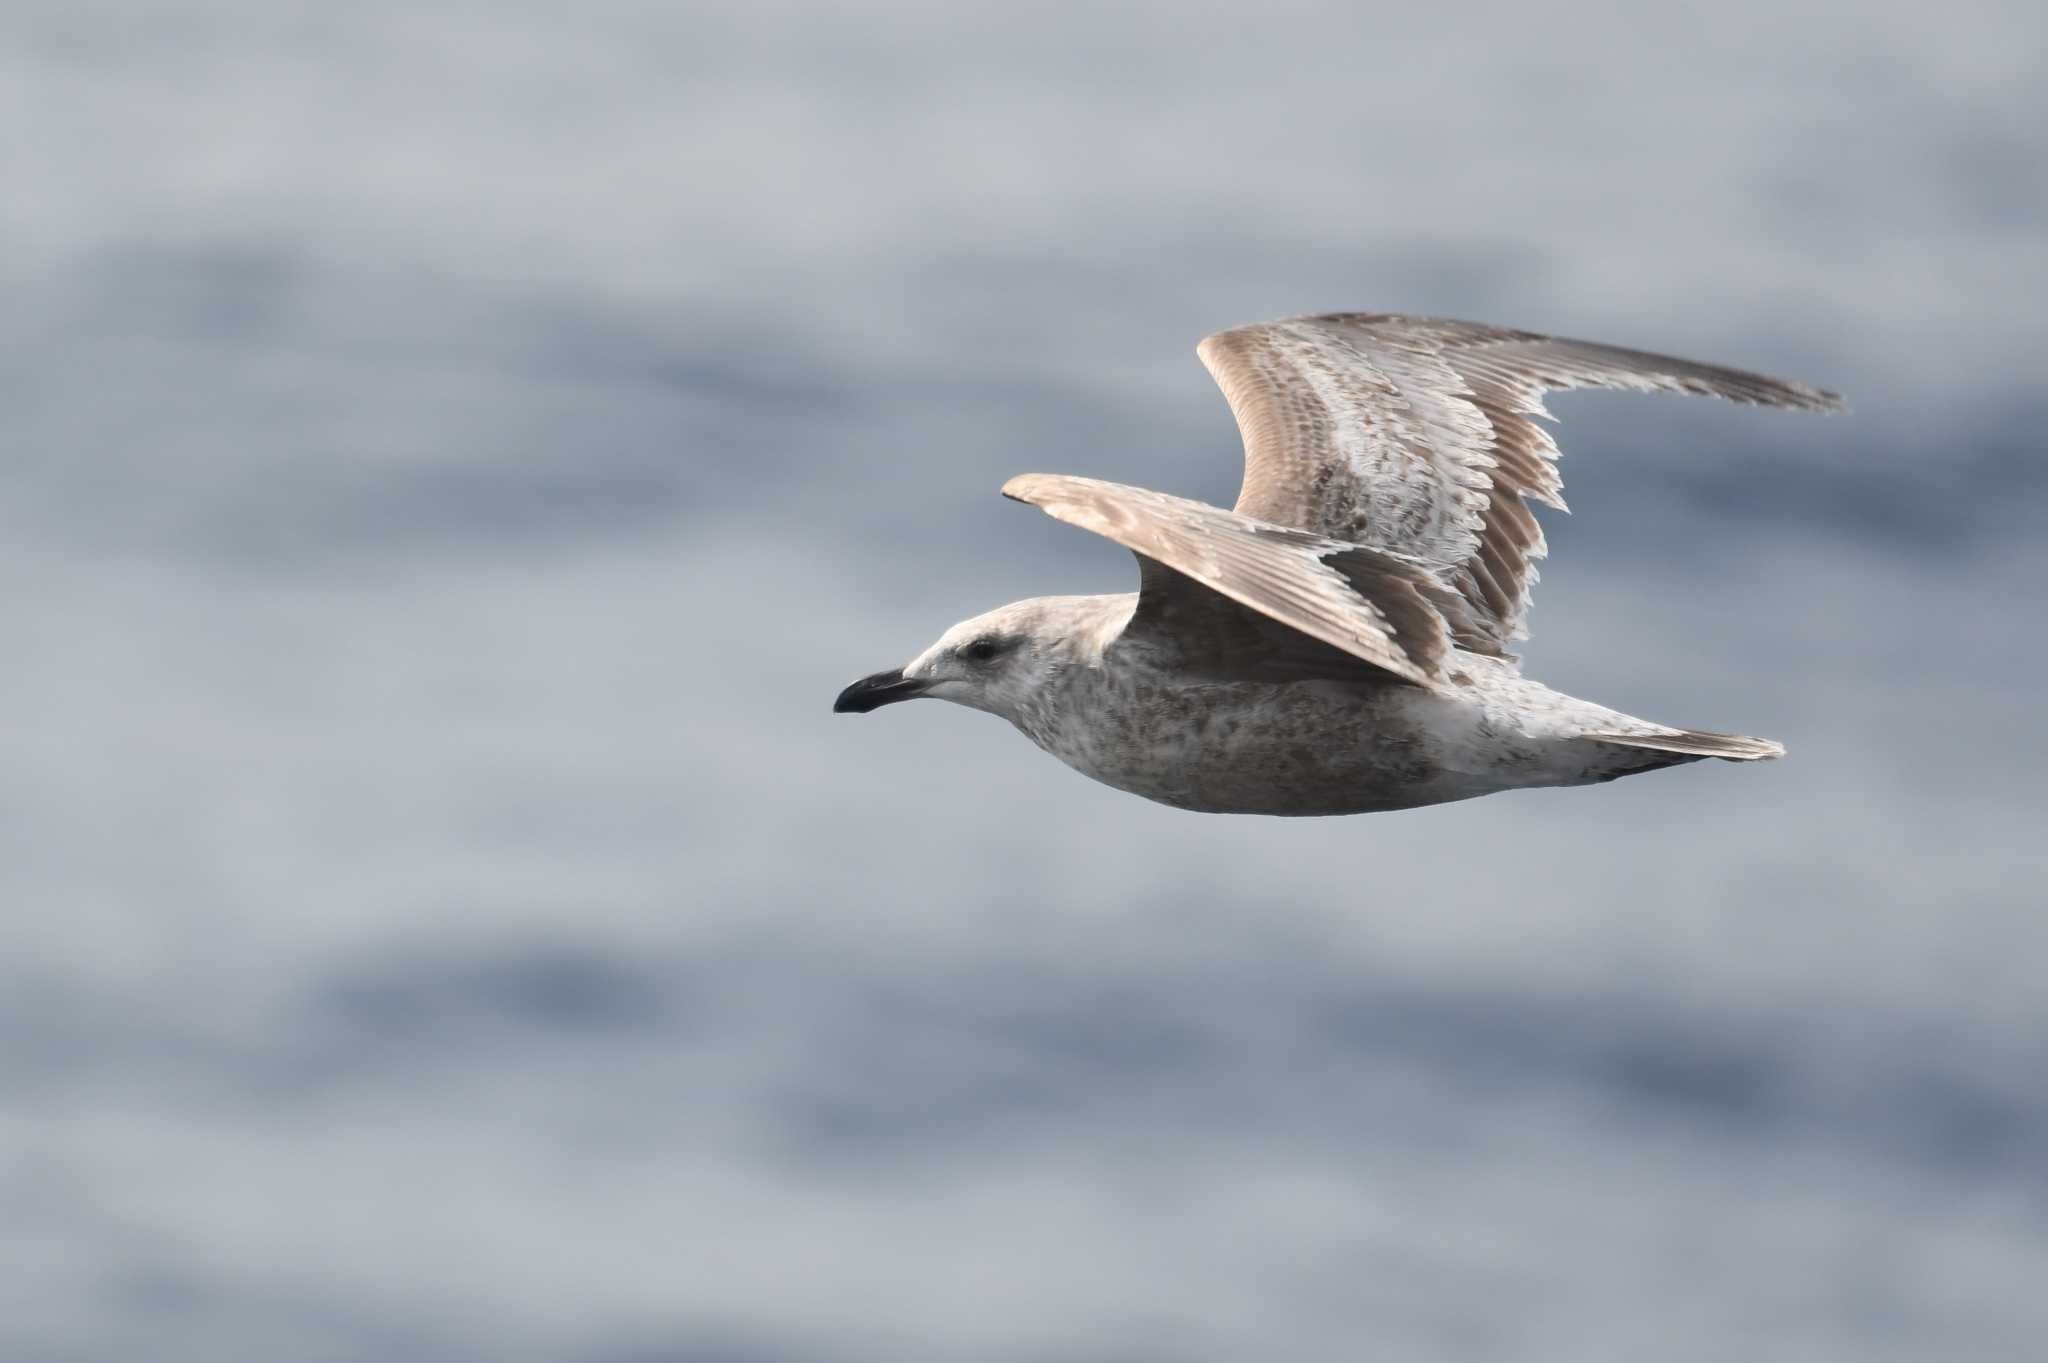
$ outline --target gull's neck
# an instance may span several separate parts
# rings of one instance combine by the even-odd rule
[[[1122,633],[1133,615],[1137,600],[1137,593],[1121,593],[1070,598],[1073,624],[1063,643],[1071,663],[1092,667],[1100,664],[1107,649]]]
[[[1062,628],[1057,643],[1048,650],[1047,669],[1014,714],[1007,716],[1022,732],[1058,755],[1061,751],[1060,734],[1071,722],[1096,707],[1115,686],[1105,662],[1110,648],[1128,624],[1138,602],[1136,592],[1059,598],[1048,601]]]

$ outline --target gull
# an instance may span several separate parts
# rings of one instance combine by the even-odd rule
[[[1783,746],[1767,739],[1656,724],[1563,694],[1523,675],[1509,642],[1522,638],[1545,539],[1529,502],[1565,510],[1544,393],[1586,387],[1701,394],[1779,408],[1840,410],[1839,396],[1794,382],[1671,357],[1457,320],[1385,314],[1323,314],[1239,327],[1204,338],[1196,352],[1222,390],[1243,438],[1245,472],[1234,510],[1086,477],[1029,473],[1009,480],[1002,494],[1130,548],[1141,569],[1137,593],[1031,598],[958,623],[903,667],[865,676],[837,696],[835,712],[861,712],[924,696],[998,714],[1051,754],[1097,782],[1192,811],[1302,816],[1397,810],[1528,787],[1585,785],[1711,757],[1744,763],[1783,756]]]

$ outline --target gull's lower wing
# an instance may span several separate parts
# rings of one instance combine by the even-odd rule
[[[1139,555],[1143,575],[1138,614],[1167,623],[1190,615],[1167,596],[1189,590],[1186,581],[1413,685],[1434,690],[1445,687],[1444,668],[1453,645],[1447,611],[1455,616],[1463,603],[1424,568],[1393,556],[1154,491],[1082,477],[1036,474],[1012,478],[1002,489],[1004,496],[1039,507],[1055,518],[1110,538]]]

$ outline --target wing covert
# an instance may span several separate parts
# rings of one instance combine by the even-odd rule
[[[1555,442],[1543,425],[1545,392],[1586,387],[1696,393],[1747,403],[1822,411],[1841,408],[1839,396],[1801,384],[1667,356],[1453,320],[1380,314],[1329,314],[1253,325],[1211,335],[1197,353],[1221,387],[1244,438],[1246,472],[1236,510],[1245,516],[1410,557],[1447,579],[1469,603],[1475,617],[1459,641],[1479,651],[1500,652],[1509,639],[1525,637],[1529,597],[1546,541],[1527,501],[1564,509]]]
[[[1004,496],[1036,506],[1060,520],[1100,534],[1134,551],[1144,569],[1138,614],[1163,621],[1187,616],[1186,606],[1163,598],[1188,590],[1187,583],[1402,680],[1425,689],[1442,689],[1452,645],[1449,619],[1461,615],[1462,601],[1425,569],[1399,557],[1150,490],[1074,476],[1032,474],[1011,479],[1002,489]],[[1270,634],[1260,648],[1272,649]]]

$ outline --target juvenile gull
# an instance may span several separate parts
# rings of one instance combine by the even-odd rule
[[[1774,741],[1656,724],[1559,693],[1523,675],[1507,644],[1522,637],[1544,537],[1527,501],[1565,510],[1543,393],[1583,387],[1690,392],[1755,404],[1823,411],[1842,407],[1836,394],[1761,375],[1630,350],[1459,321],[1394,315],[1330,314],[1241,327],[1205,338],[1196,352],[1224,391],[1245,445],[1245,476],[1234,511],[1093,478],[1035,474],[1010,479],[1002,493],[1121,543],[1139,558],[1138,593],[1022,600],[958,624],[905,666],[858,680],[838,696],[834,711],[859,712],[926,695],[996,713],[1078,772],[1123,790],[1187,810],[1282,815],[1341,814],[1415,807],[1523,787],[1583,785],[1709,757],[1748,762],[1784,754]]]

